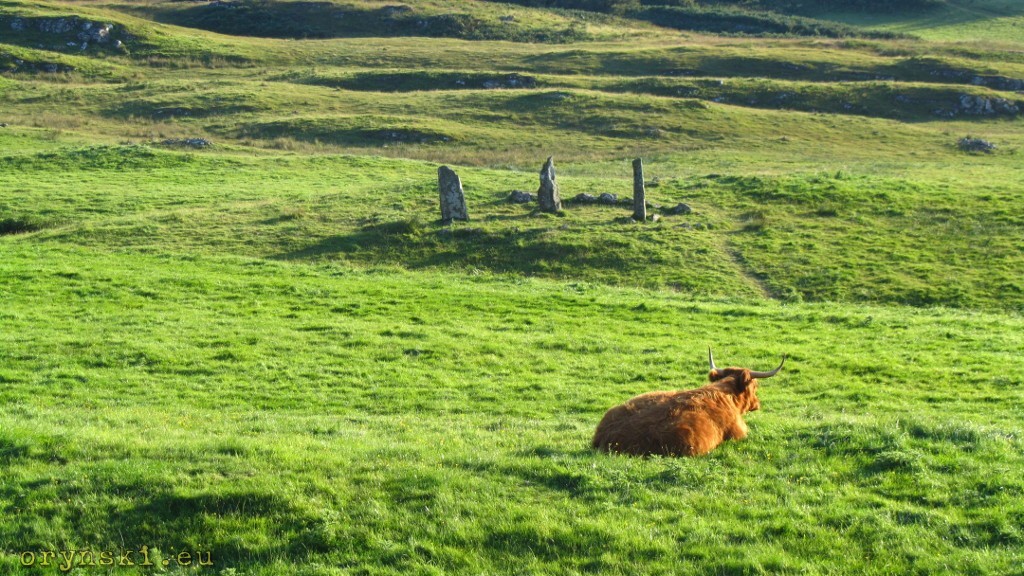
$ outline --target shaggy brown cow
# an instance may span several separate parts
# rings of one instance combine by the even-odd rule
[[[592,444],[594,448],[608,452],[618,452],[636,455],[696,456],[706,454],[727,439],[745,439],[748,429],[741,415],[761,408],[757,396],[758,378],[768,378],[779,372],[786,359],[784,354],[779,366],[772,371],[760,372],[734,367],[720,369],[715,366],[713,356],[709,348],[709,384],[694,390],[651,392],[637,396],[622,404],[609,409],[597,427]]]

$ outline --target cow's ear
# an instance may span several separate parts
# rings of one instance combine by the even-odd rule
[[[736,371],[734,375],[736,386],[736,392],[740,393],[744,392],[753,380],[749,369],[744,368]]]
[[[724,375],[720,369],[714,369],[709,371],[709,381],[714,382],[722,378]]]

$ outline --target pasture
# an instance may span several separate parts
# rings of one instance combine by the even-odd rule
[[[987,38],[967,38],[966,2],[882,17],[842,11],[792,15],[850,27],[852,36],[715,34],[659,26],[628,11],[598,13],[485,2],[409,1],[410,13],[382,2],[237,4],[238,18],[213,5],[170,2],[29,2],[0,1],[0,297],[0,572],[7,574],[379,575],[392,574],[1016,574],[1024,571],[1024,169],[1021,113],[972,113],[963,97],[1022,104],[1005,79],[1024,79],[1024,62],[1002,19]],[[751,435],[697,458],[635,458],[593,452],[590,438],[606,409],[642,392],[696,387],[706,383],[708,345],[719,364],[770,370],[788,352],[784,369],[759,387],[761,409],[745,416]],[[635,224],[627,207],[568,202],[577,193],[631,195],[630,159],[645,158],[648,197],[661,221]],[[540,163],[554,153],[565,210],[556,216],[506,200],[511,190],[535,191]],[[437,220],[437,166],[453,166],[465,185],[470,220],[443,227]],[[108,22],[127,48],[72,47],[52,18]],[[965,135],[996,143],[991,155],[957,149]],[[986,1],[971,14],[1017,18],[1010,8]],[[205,137],[214,145],[196,150],[173,141]],[[667,209],[682,202],[694,213],[668,216]]]

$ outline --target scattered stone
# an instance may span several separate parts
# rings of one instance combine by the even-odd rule
[[[438,170],[438,184],[440,197],[441,223],[450,223],[453,219],[464,220],[469,219],[461,180],[455,172],[446,166],[441,166]]]
[[[704,230],[707,226],[703,223],[697,223],[693,225],[693,228],[697,230]]]
[[[692,229],[693,227],[691,224],[687,223],[684,223],[677,225],[676,228],[685,229]]]
[[[980,138],[965,137],[958,140],[958,148],[963,151],[968,152],[977,152],[990,153],[994,152],[997,147],[990,142]]]
[[[661,216],[658,214],[652,214],[648,216],[648,221],[649,219],[652,223],[656,223],[661,220]]]
[[[572,98],[572,93],[557,91],[559,92],[551,92],[543,95],[543,99],[558,101],[563,101],[568,100]]]
[[[597,200],[598,203],[609,205],[616,204],[618,200],[616,195],[609,193],[602,193]]]
[[[590,194],[584,193],[580,193],[571,199],[575,202],[582,203],[593,203],[597,201],[597,197]]]
[[[562,206],[556,179],[555,169],[553,163],[553,157],[548,157],[540,172],[540,184],[537,194],[538,204],[542,212],[555,213],[561,211]]]
[[[213,146],[212,141],[204,138],[181,138],[179,139],[167,139],[161,142],[162,145],[169,146],[189,147],[190,148],[201,149]]]
[[[523,203],[528,203],[534,201],[534,195],[530,193],[523,191],[517,190],[513,190],[510,194],[508,198],[510,202],[522,204]]]
[[[508,23],[515,22],[516,20],[515,16],[511,15],[507,15],[499,17],[499,21],[503,22],[504,23]]]
[[[675,207],[669,208],[666,212],[671,215],[690,214],[692,213],[692,208],[688,205],[684,203],[678,203]]]
[[[0,128],[4,128],[8,127],[8,124],[6,123],[0,123]]]

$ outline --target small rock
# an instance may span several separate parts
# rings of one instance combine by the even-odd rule
[[[536,79],[533,77],[514,73],[506,76],[504,80],[505,85],[511,88],[532,88],[536,87]]]
[[[584,193],[580,193],[571,199],[575,202],[582,203],[592,203],[597,201],[597,197],[590,194]]]
[[[661,216],[658,214],[650,214],[652,215],[648,215],[647,219],[654,223],[658,222],[661,220]]]
[[[618,200],[616,195],[609,193],[602,193],[597,199],[597,203],[605,204],[609,205],[616,204]]]
[[[162,145],[169,146],[179,146],[199,149],[206,148],[213,146],[211,141],[204,138],[181,138],[179,139],[168,139],[161,142]]]
[[[532,202],[534,198],[533,194],[523,191],[517,190],[513,190],[508,197],[508,201],[519,204]]]
[[[6,123],[0,123],[0,128],[4,128],[8,127],[8,124]]]
[[[992,153],[997,147],[990,142],[980,138],[965,137],[958,140],[958,148],[963,151],[968,152],[977,152]]]
[[[386,16],[391,17],[408,14],[413,11],[412,7],[405,5],[387,5],[389,6],[384,6],[381,10]]]
[[[675,206],[669,209],[665,212],[672,215],[687,214],[692,214],[692,208],[688,205],[684,203],[680,203]]]

